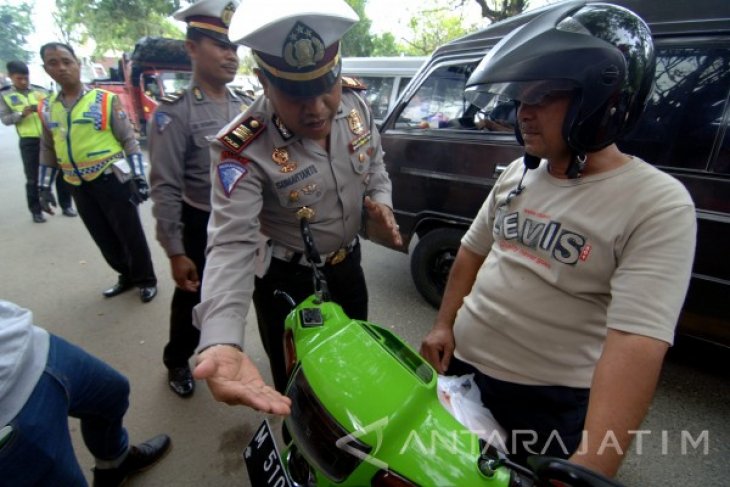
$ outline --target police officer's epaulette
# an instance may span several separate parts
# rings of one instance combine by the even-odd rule
[[[253,91],[249,90],[245,90],[237,87],[232,89],[233,93],[240,98],[246,103],[251,106],[256,97]]]
[[[0,87],[0,92],[9,90],[13,88],[13,86],[14,85],[10,84],[1,88]]]
[[[367,89],[367,86],[355,78],[350,77],[342,76],[342,87],[347,88],[358,91],[362,91]]]
[[[167,104],[172,104],[176,103],[181,100],[184,96],[185,92],[184,90],[180,90],[172,93],[167,94],[160,98],[160,101]]]
[[[34,84],[31,83],[30,86],[35,89],[46,92],[48,91],[48,89],[40,85]]]
[[[232,152],[239,153],[265,130],[265,125],[262,120],[254,116],[248,116],[240,122],[232,126],[233,127],[217,139]]]

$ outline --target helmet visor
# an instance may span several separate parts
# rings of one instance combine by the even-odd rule
[[[565,79],[557,79],[555,80],[521,81],[472,86],[465,89],[465,96],[467,100],[481,108],[485,108],[495,103],[495,99],[503,101],[507,99],[528,105],[538,105],[550,97],[558,95],[570,94],[578,89],[578,85],[573,81]]]

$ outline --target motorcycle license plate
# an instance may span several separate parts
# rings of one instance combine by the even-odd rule
[[[271,487],[293,487],[281,460],[268,420],[265,419],[262,423],[245,449],[243,454],[247,467],[248,475],[252,486]]]

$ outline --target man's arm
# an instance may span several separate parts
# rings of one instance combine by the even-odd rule
[[[185,182],[185,157],[189,136],[187,126],[178,114],[179,107],[162,103],[150,119],[148,127],[148,144],[151,169],[149,175],[153,205],[152,212],[156,222],[156,237],[169,259],[173,278],[179,288],[191,292],[198,291],[200,284],[198,270],[194,263],[186,254],[183,238],[182,210],[183,206],[183,190]]]
[[[420,351],[421,355],[440,373],[444,373],[447,369],[455,347],[453,335],[453,328],[456,315],[463,302],[464,298],[468,295],[472,288],[479,270],[486,257],[471,251],[463,245],[459,248],[455,261],[452,266],[437,317],[433,328],[423,340]]]
[[[629,432],[638,430],[650,406],[655,391],[664,357],[669,345],[665,342],[656,339],[609,329],[602,354],[597,364],[592,383],[583,440],[575,454],[569,460],[611,477],[617,473],[623,458],[632,441],[633,435]]]
[[[27,106],[23,112],[16,112],[11,109],[7,104],[3,96],[0,96],[0,119],[4,125],[8,126],[17,124],[26,116],[32,112]]]

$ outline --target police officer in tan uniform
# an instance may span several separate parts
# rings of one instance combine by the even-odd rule
[[[250,109],[222,130],[212,148],[212,212],[209,227],[208,257],[201,302],[195,309],[195,321],[202,329],[195,377],[206,379],[215,398],[230,404],[244,404],[259,410],[287,415],[290,401],[265,384],[256,368],[243,351],[244,322],[252,300],[255,306],[261,336],[270,361],[276,389],[283,392],[286,382],[282,342],[284,319],[290,308],[272,292],[280,289],[299,301],[312,293],[312,272],[305,262],[299,219],[306,214],[323,264],[321,268],[328,281],[332,297],[352,318],[367,318],[367,291],[360,260],[359,232],[391,246],[403,245],[391,209],[391,184],[384,165],[379,135],[366,104],[355,92],[342,85],[341,71],[340,38],[359,18],[343,0],[325,0],[304,5],[291,0],[269,1],[265,10],[252,0],[243,0],[234,16],[229,33],[230,39],[251,48],[258,67],[257,74],[265,92]]]
[[[200,300],[200,283],[205,263],[206,231],[210,210],[210,144],[219,130],[249,106],[254,101],[246,95],[229,90],[225,85],[234,79],[238,66],[237,45],[230,43],[227,34],[229,24],[238,2],[229,0],[202,0],[176,12],[174,18],[187,22],[186,48],[192,60],[193,78],[188,89],[162,99],[152,118],[149,134],[150,179],[157,238],[168,256],[176,286],[171,305],[169,341],[164,350],[163,361],[167,368],[170,388],[182,398],[194,393],[194,383],[188,361],[198,344],[199,330],[192,324],[192,310]]]

